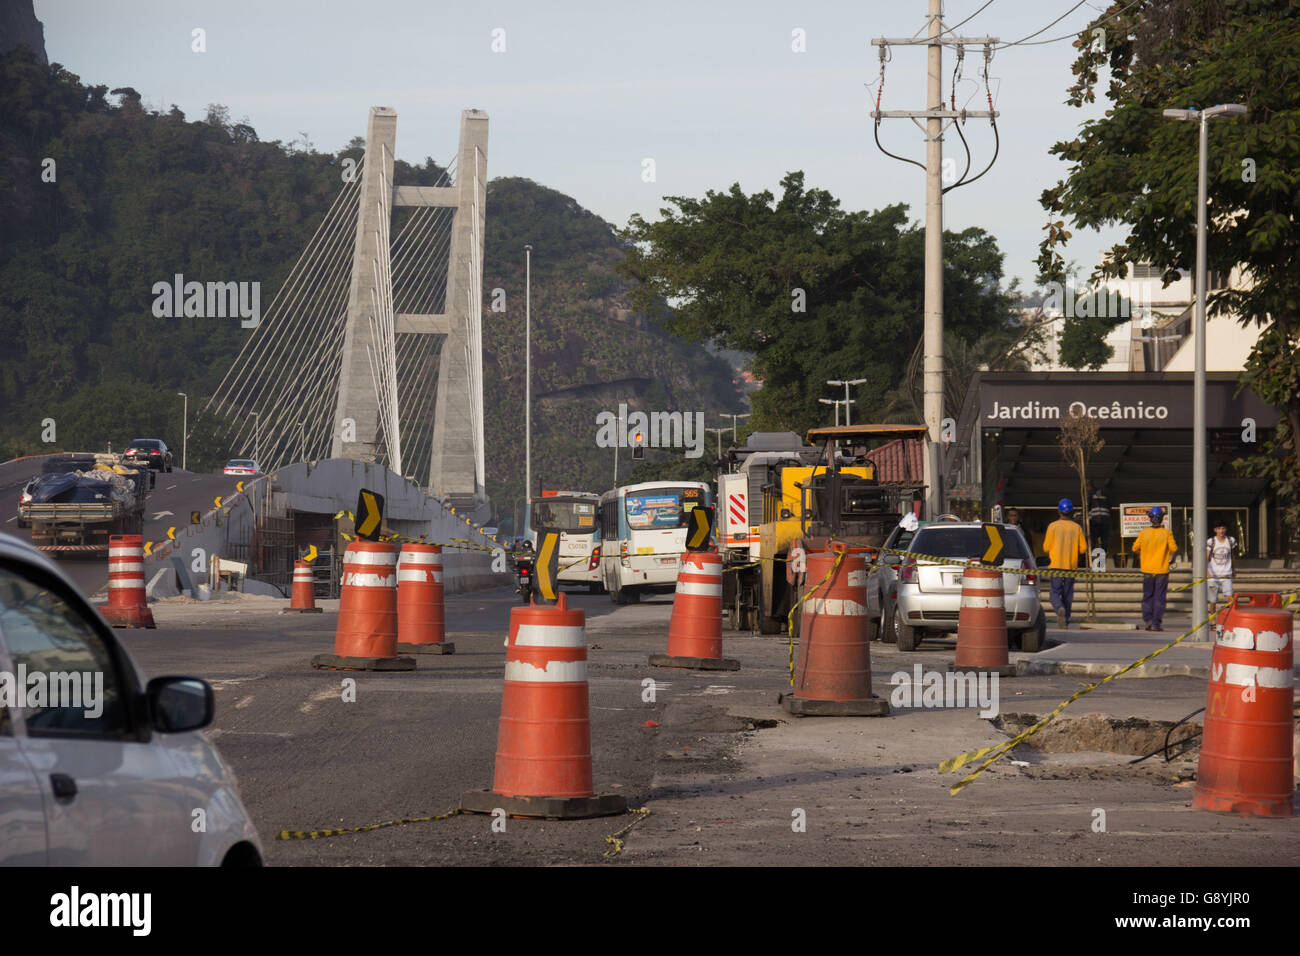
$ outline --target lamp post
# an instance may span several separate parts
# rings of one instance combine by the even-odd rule
[[[252,412],[255,428],[255,437],[254,458],[259,468],[261,468],[260,453],[260,418],[258,412]]]
[[[526,253],[526,359],[525,382],[525,498],[531,495],[531,318],[530,305],[531,283],[531,244],[526,244],[524,248]]]
[[[187,471],[187,438],[188,426],[187,422],[188,412],[188,398],[187,393],[176,393],[184,399],[183,406],[182,452],[182,470]]]
[[[820,404],[835,405],[835,425],[839,427],[839,407],[843,404],[846,408],[846,425],[847,423],[848,410],[847,405],[852,403],[848,400],[828,399],[819,399]]]
[[[722,436],[727,429],[725,427],[715,428],[710,428],[706,427],[705,432],[714,432],[717,434],[718,444],[718,460],[721,461],[722,457]]]
[[[864,383],[868,380],[864,379],[842,380],[828,380],[827,385],[838,386],[843,385],[845,389],[845,426],[851,425],[848,405],[852,404],[849,391],[850,386],[856,386]]]
[[[301,459],[305,462],[307,459],[307,451],[305,431],[305,422],[300,422]]]
[[[733,445],[736,444],[738,433],[737,424],[738,420],[751,417],[752,413],[739,414],[735,413],[721,413],[723,417],[730,417],[732,421]]]
[[[1192,575],[1194,583],[1206,577],[1207,556],[1204,548],[1207,537],[1207,454],[1205,400],[1206,380],[1205,355],[1206,315],[1206,248],[1208,121],[1220,117],[1245,115],[1249,110],[1242,104],[1221,104],[1203,110],[1187,109],[1168,109],[1163,111],[1163,117],[1183,121],[1199,121],[1199,136],[1196,269],[1196,300],[1194,318],[1194,387],[1193,510]],[[1193,585],[1193,627],[1200,627],[1208,614],[1206,589],[1200,585]]]

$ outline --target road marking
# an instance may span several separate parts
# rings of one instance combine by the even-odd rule
[[[175,484],[168,486],[163,490],[172,490],[176,488],[178,486]]]
[[[208,729],[207,734],[209,739],[213,740],[226,735],[242,735],[267,736],[284,739],[290,738],[293,734],[283,732],[245,731],[215,729]]]
[[[251,695],[240,700],[234,705],[236,709],[243,709],[252,704],[254,697]]]
[[[315,692],[298,708],[301,713],[310,714],[314,709],[316,704],[332,698],[338,697],[340,693],[339,688],[325,688]]]
[[[223,679],[209,679],[208,683],[216,689],[224,689],[226,685],[235,685],[250,681],[264,679],[268,675],[264,673],[259,673],[253,675],[235,678]]]
[[[16,516],[14,516],[7,519],[6,523],[12,522],[16,521]]]
[[[161,511],[154,514],[152,520],[158,520],[163,517],[168,516],[172,516],[174,513],[171,511]]]

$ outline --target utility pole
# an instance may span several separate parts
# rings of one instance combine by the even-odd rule
[[[835,399],[824,399],[819,399],[819,403],[835,406],[835,426],[839,427],[839,407],[844,404],[846,408],[846,416],[848,411],[846,401]]]
[[[981,177],[992,164],[972,179],[965,178],[970,165],[960,179],[945,188],[942,183],[942,137],[945,125],[969,118],[987,118],[994,122],[996,115],[989,95],[989,111],[975,111],[944,109],[942,83],[942,47],[957,46],[959,66],[966,46],[985,46],[985,84],[988,91],[987,64],[998,38],[943,36],[942,0],[928,0],[928,29],[926,38],[876,38],[871,43],[880,48],[881,80],[876,109],[870,114],[876,122],[876,140],[879,147],[879,126],[881,118],[925,119],[926,161],[926,221],[924,305],[924,416],[929,438],[924,463],[928,513],[932,518],[943,510],[942,472],[940,455],[943,414],[944,353],[943,340],[943,192]],[[926,110],[880,110],[883,89],[887,47],[923,45],[928,47]],[[895,157],[919,165],[916,161]]]

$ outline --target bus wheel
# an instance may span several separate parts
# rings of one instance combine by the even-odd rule
[[[609,590],[609,594],[613,603],[620,606],[628,604],[628,595],[625,589],[616,588]]]
[[[640,588],[627,588],[627,603],[635,604],[640,603],[642,594]]]
[[[588,584],[588,592],[593,595],[599,594],[603,590],[602,585],[598,582],[592,582]]]

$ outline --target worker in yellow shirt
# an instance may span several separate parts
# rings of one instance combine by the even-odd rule
[[[1071,517],[1073,506],[1069,498],[1062,498],[1058,503],[1058,519],[1049,524],[1044,537],[1044,548],[1050,559],[1050,567],[1055,570],[1072,571],[1078,569],[1079,557],[1087,554],[1083,530]],[[1068,629],[1073,599],[1074,578],[1067,576],[1052,576],[1050,582],[1050,600],[1056,613],[1058,627]]]
[[[1178,549],[1172,533],[1163,526],[1164,510],[1157,506],[1150,509],[1148,513],[1151,526],[1141,531],[1131,548],[1140,555],[1140,563],[1143,579],[1142,614],[1146,631],[1163,631],[1162,620],[1166,608],[1170,562]]]

